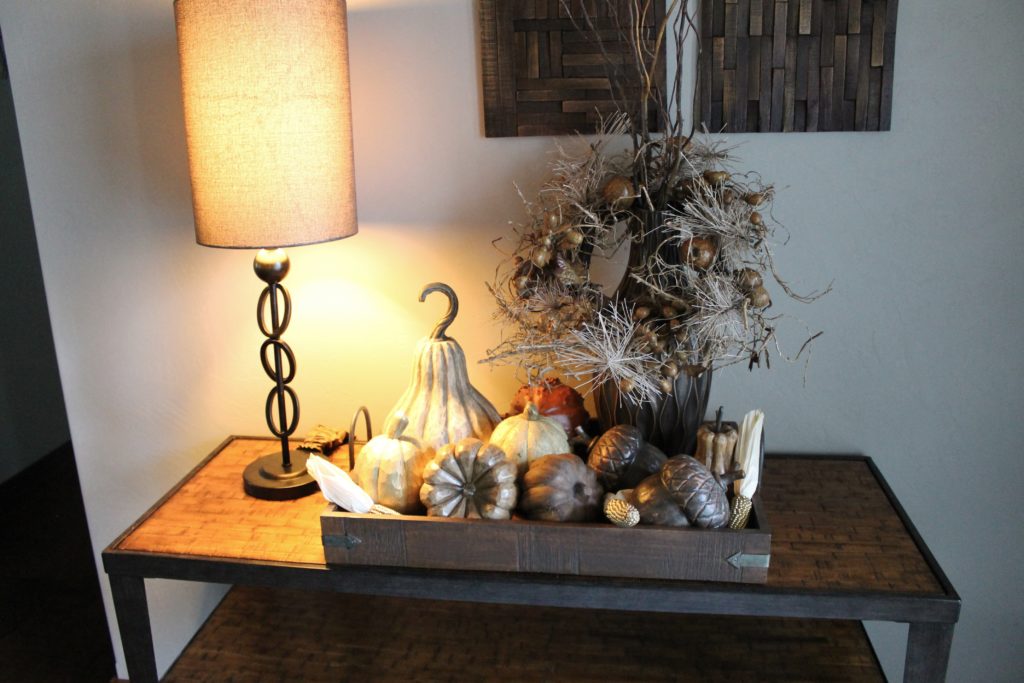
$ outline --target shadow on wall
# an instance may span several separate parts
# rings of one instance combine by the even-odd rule
[[[69,432],[52,336],[25,172],[6,61],[4,57],[0,69],[0,204],[0,249],[4,281],[15,288],[0,299],[0,404],[0,482],[5,481],[69,440]],[[0,57],[4,54],[0,35]]]

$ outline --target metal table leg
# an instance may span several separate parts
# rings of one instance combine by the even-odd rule
[[[941,683],[945,681],[955,623],[916,622],[910,623],[904,674],[904,683]]]
[[[144,580],[141,576],[111,574],[109,577],[117,620],[130,681],[134,683],[157,683],[158,679],[154,651]]]

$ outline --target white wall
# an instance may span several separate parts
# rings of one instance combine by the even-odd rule
[[[955,640],[950,680],[1013,680],[1024,667],[1020,646],[1022,605],[1007,595],[1022,582],[1021,441],[1022,320],[1024,220],[1018,199],[1024,123],[1022,83],[1024,6],[1017,0],[901,2],[892,133],[743,136],[745,161],[783,189],[776,209],[795,234],[779,265],[807,288],[835,279],[835,293],[812,308],[786,307],[825,331],[805,378],[800,366],[720,375],[714,399],[736,413],[757,405],[768,409],[773,450],[864,451],[874,456],[966,602]],[[258,289],[247,253],[202,249],[193,243],[171,6],[168,0],[0,0],[0,6],[59,361],[94,544],[99,550],[228,433],[260,433],[266,382],[256,360],[259,341],[252,314]],[[412,344],[433,325],[440,303],[416,304],[419,284],[444,278],[461,293],[465,310],[453,330],[474,359],[498,338],[484,287],[496,260],[490,244],[520,212],[512,183],[535,187],[550,140],[485,140],[481,135],[474,13],[471,0],[351,1],[350,10],[360,234],[351,240],[292,251],[295,316],[288,336],[301,361],[296,385],[305,406],[302,431],[318,421],[342,423],[361,402],[381,416],[405,383]],[[168,666],[222,589],[156,582],[150,588],[159,666]],[[514,389],[509,374],[476,370],[477,384],[501,405]],[[874,631],[891,675],[898,675],[902,638],[889,626]]]

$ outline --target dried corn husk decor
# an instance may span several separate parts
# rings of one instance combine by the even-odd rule
[[[777,274],[772,249],[789,238],[772,213],[776,190],[756,173],[739,170],[731,148],[718,138],[696,133],[687,119],[693,108],[656,86],[653,79],[664,67],[660,51],[648,50],[634,21],[651,8],[647,0],[628,0],[625,8],[601,20],[601,32],[629,42],[632,50],[608,52],[615,112],[603,121],[598,135],[562,145],[537,195],[524,196],[526,216],[499,247],[505,256],[490,287],[503,328],[503,342],[488,352],[487,362],[515,364],[527,380],[555,369],[589,393],[597,387],[617,386],[620,400],[639,403],[658,401],[676,391],[675,377],[700,377],[709,370],[737,363],[768,364],[770,350],[782,354],[775,337],[781,316],[771,311],[773,288],[798,301],[810,303],[825,292],[799,295]],[[680,75],[689,69],[682,61],[688,50],[696,3],[674,1],[654,34],[675,46],[670,51],[679,61],[668,69]],[[620,282],[601,283],[591,279],[594,258],[625,253],[628,266]],[[564,8],[583,29],[595,29],[584,3],[565,3]],[[630,74],[641,80],[641,88],[616,83],[614,74]],[[650,131],[650,112],[662,121],[663,133]],[[682,93],[679,81],[667,91]]]
[[[317,482],[326,500],[337,505],[342,509],[351,512],[364,514],[368,513],[396,515],[400,513],[384,506],[375,504],[372,498],[355,483],[345,471],[319,456],[310,455],[306,464],[307,470]]]
[[[738,442],[735,455],[736,469],[745,471],[744,477],[734,482],[734,496],[729,524],[730,528],[737,529],[746,528],[752,504],[752,499],[759,486],[761,474],[762,439],[764,420],[764,413],[759,410],[753,410],[746,414],[740,426]]]
[[[606,494],[603,506],[603,511],[607,519],[617,526],[624,528],[636,526],[640,520],[640,515],[638,510],[632,505],[626,501],[621,492]]]

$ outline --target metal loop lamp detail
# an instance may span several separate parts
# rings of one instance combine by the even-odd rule
[[[266,338],[260,349],[260,363],[273,384],[264,405],[268,430],[281,441],[280,451],[251,462],[242,476],[247,494],[270,500],[294,499],[316,491],[316,484],[305,468],[306,455],[290,451],[289,438],[299,426],[299,400],[290,383],[296,375],[296,355],[282,337],[290,324],[292,308],[289,293],[281,284],[291,265],[283,248],[341,239],[357,233],[349,87],[346,3],[340,0],[174,0],[197,243],[210,247],[259,249],[254,261],[255,274],[266,284],[257,304],[257,325]]]

